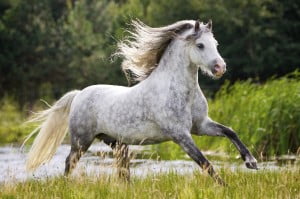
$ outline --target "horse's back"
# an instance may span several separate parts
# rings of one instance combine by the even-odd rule
[[[92,103],[94,103],[100,100],[102,101],[106,99],[107,97],[112,98],[118,95],[119,95],[123,94],[129,90],[129,87],[120,86],[110,85],[103,85],[99,84],[101,85],[93,85],[85,88],[74,98],[73,103],[71,109],[74,108],[77,106]]]

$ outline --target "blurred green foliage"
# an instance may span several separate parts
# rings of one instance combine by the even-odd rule
[[[295,72],[278,79],[271,79],[263,84],[255,84],[248,81],[240,81],[230,86],[228,82],[222,86],[221,90],[217,92],[215,99],[209,101],[209,114],[212,119],[233,128],[237,133],[241,139],[249,148],[256,157],[262,157],[281,154],[296,153],[300,146],[300,72]],[[226,138],[203,136],[199,137],[193,136],[200,149],[209,150],[225,150],[234,156],[238,154],[237,150],[231,142]],[[153,148],[162,158],[173,159],[180,157],[184,157],[184,153],[180,147],[173,143],[169,142],[153,146]]]
[[[80,89],[92,84],[116,84],[127,85],[126,81],[120,69],[120,60],[110,62],[110,55],[114,52],[117,40],[125,36],[124,29],[132,18],[138,18],[152,26],[166,25],[182,19],[199,19],[203,21],[213,19],[215,35],[220,44],[219,49],[221,53],[226,60],[229,70],[221,81],[213,81],[201,76],[199,80],[204,90],[216,91],[226,78],[233,81],[246,79],[250,77],[263,81],[273,75],[281,76],[295,70],[300,66],[299,56],[300,52],[299,28],[300,24],[299,2],[295,0],[227,0],[192,0],[188,1],[180,0],[103,0],[99,1],[95,0],[76,1],[72,0],[0,0],[0,98],[6,95],[13,96],[21,106],[27,103],[32,104],[46,92],[50,93],[55,98],[72,89]],[[45,85],[51,85],[46,87],[49,91],[45,91]]]
[[[24,123],[26,116],[23,111],[20,111],[18,104],[10,97],[5,96],[0,102],[0,116],[1,114],[0,121],[0,144],[7,143],[17,143],[15,142],[21,143],[26,135],[31,131],[34,129],[34,125],[24,125]]]

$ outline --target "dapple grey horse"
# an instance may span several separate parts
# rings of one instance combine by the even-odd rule
[[[41,124],[31,135],[40,130],[28,155],[27,164],[27,170],[33,170],[51,158],[62,141],[69,128],[71,139],[71,151],[66,160],[65,174],[67,174],[74,168],[80,157],[87,150],[94,140],[98,138],[114,148],[120,143],[121,156],[128,157],[128,145],[142,145],[159,143],[171,140],[180,146],[201,168],[205,170],[218,182],[223,184],[222,180],[214,170],[211,164],[196,146],[191,134],[199,135],[222,136],[229,138],[239,151],[248,168],[257,170],[257,162],[233,130],[212,120],[208,115],[208,104],[198,84],[198,73],[199,69],[205,74],[214,78],[220,78],[226,70],[226,65],[223,59],[219,54],[217,48],[217,42],[214,38],[212,31],[212,22],[210,21],[206,24],[191,20],[184,20],[164,27],[156,28],[149,27],[139,21],[133,21],[133,31],[129,31],[129,38],[119,42],[116,55],[123,58],[122,67],[124,71],[130,71],[132,80],[140,82],[134,86],[130,87],[107,85],[96,85],[90,86],[80,91],[72,91],[66,94],[50,108],[36,115],[33,121],[41,121]]]

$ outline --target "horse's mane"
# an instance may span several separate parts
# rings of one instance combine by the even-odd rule
[[[133,30],[131,31],[128,30],[129,36],[123,40],[118,43],[118,50],[115,54],[124,58],[122,64],[122,69],[126,76],[129,83],[133,81],[137,82],[146,79],[157,66],[165,50],[175,36],[193,27],[192,21],[184,20],[175,23],[164,27],[157,28],[153,28],[146,25],[140,21],[132,21]]]

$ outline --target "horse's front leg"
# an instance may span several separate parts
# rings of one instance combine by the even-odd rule
[[[129,151],[129,146],[126,144],[119,142],[118,141],[113,149],[116,160],[118,176],[122,179],[123,179],[129,182],[130,180],[130,171],[129,166],[130,162]]]
[[[257,165],[257,161],[239,138],[237,134],[230,128],[218,123],[213,121],[208,118],[198,127],[196,134],[198,135],[219,136],[224,136],[228,138],[236,147],[240,153],[242,158],[245,162],[246,167],[250,169],[258,169]]]
[[[119,177],[129,182],[130,180],[130,167],[129,169],[130,162],[129,147],[127,144],[120,142],[115,139],[108,136],[104,134],[99,134],[97,137],[98,139],[103,140],[105,144],[109,145],[113,150],[113,154],[116,159],[117,172]]]
[[[213,177],[214,180],[221,185],[225,185],[224,181],[221,178],[214,170],[213,166],[211,164],[197,147],[191,136],[191,135],[188,131],[182,132],[184,133],[173,131],[167,131],[166,133],[171,137],[173,141],[179,145],[203,170],[208,172],[211,177]]]

